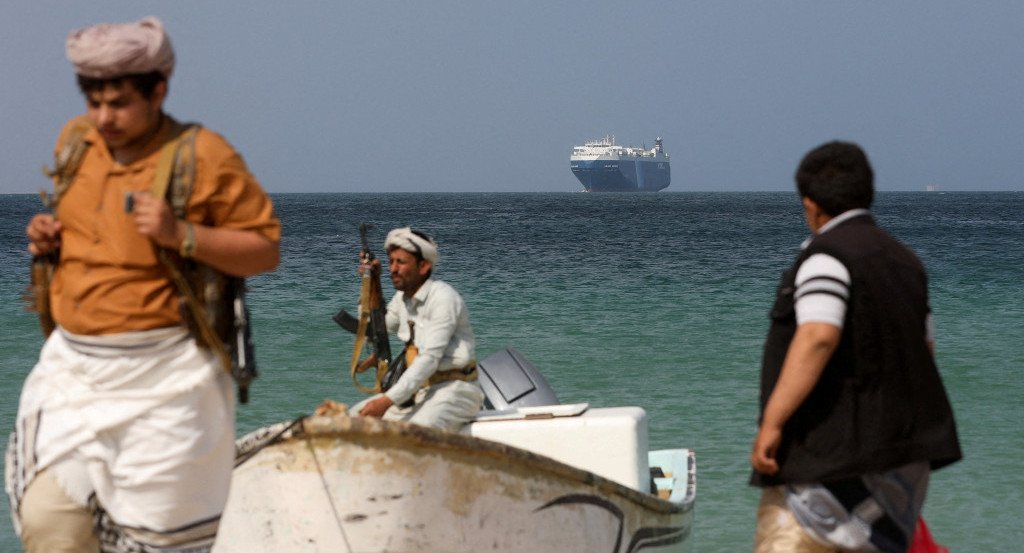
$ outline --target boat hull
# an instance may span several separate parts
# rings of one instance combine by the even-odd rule
[[[408,424],[357,417],[309,417],[280,440],[265,447],[235,469],[230,496],[214,549],[214,553],[303,552],[323,551],[340,552],[476,552],[487,550],[530,553],[549,551],[592,553],[637,551],[687,552],[693,521],[694,489],[673,502],[640,492],[594,474],[518,448],[468,436]]]
[[[655,192],[668,187],[671,181],[670,166],[667,160],[634,160],[623,158],[615,160],[570,160],[570,169],[587,192]]]

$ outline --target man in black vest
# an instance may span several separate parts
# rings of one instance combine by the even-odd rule
[[[922,507],[930,472],[961,459],[952,410],[933,358],[933,324],[928,299],[926,270],[915,254],[876,225],[868,210],[874,197],[873,174],[865,153],[853,143],[831,142],[812,150],[803,159],[795,177],[812,237],[806,241],[793,267],[784,274],[770,315],[771,323],[765,346],[761,378],[761,419],[750,458],[754,469],[750,484],[763,488],[754,552],[908,551]]]

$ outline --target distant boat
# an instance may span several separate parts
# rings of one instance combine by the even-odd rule
[[[656,139],[654,148],[650,149],[616,145],[614,137],[607,136],[603,139],[587,142],[582,146],[574,146],[570,159],[570,168],[587,192],[654,192],[668,187],[670,183],[670,170],[669,155],[663,151],[661,136]]]
[[[938,187],[935,185],[927,185],[926,187],[926,191],[930,192],[934,192],[938,190]]]

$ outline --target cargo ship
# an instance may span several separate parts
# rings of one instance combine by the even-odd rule
[[[670,172],[669,155],[664,152],[661,137],[657,138],[652,149],[616,145],[614,137],[607,136],[603,139],[587,142],[582,146],[574,146],[570,159],[570,169],[587,192],[655,192],[668,187],[670,183]]]

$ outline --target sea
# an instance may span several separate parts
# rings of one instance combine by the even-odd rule
[[[441,257],[434,274],[459,290],[468,304],[480,359],[511,345],[540,369],[563,403],[585,402],[595,407],[639,406],[647,410],[651,448],[693,448],[697,461],[696,526],[692,538],[699,553],[751,551],[759,492],[747,486],[750,448],[756,429],[760,357],[775,287],[809,233],[796,192],[679,192],[647,194],[558,193],[273,194],[283,228],[281,265],[275,272],[248,279],[259,378],[254,382],[249,403],[238,407],[237,434],[309,413],[326,398],[350,404],[362,398],[348,375],[354,339],[331,320],[338,309],[354,310],[359,296],[360,223],[369,223],[369,247],[380,257],[387,230],[408,225],[436,237]],[[956,553],[1019,552],[1024,535],[1024,319],[1024,192],[878,192],[873,211],[880,225],[918,252],[929,272],[931,301],[936,323],[936,358],[953,405],[965,458],[933,475],[924,514],[935,538]],[[35,195],[0,195],[0,431],[12,429],[21,383],[36,360],[43,338],[35,315],[24,310],[21,294],[30,273],[23,228],[41,205]],[[6,502],[0,504],[0,552],[22,551],[9,521]]]

